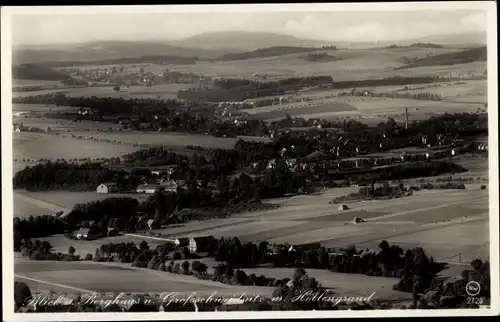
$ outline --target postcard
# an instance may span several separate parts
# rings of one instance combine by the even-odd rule
[[[119,6],[2,7],[2,154],[3,302],[5,321],[181,320],[401,316],[470,316],[499,314],[498,209],[498,142],[497,23],[495,2],[456,2],[416,3],[279,4]]]

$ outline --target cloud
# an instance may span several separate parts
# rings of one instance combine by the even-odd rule
[[[482,13],[476,13],[470,14],[466,16],[461,19],[461,23],[464,27],[475,30],[479,31],[483,31],[487,29],[487,18],[486,13],[480,12]]]

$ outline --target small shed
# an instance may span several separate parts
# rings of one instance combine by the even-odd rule
[[[210,244],[217,240],[212,236],[204,236],[202,237],[198,237],[190,238],[189,241],[189,246],[188,246],[191,253],[204,252],[206,252],[209,248]]]
[[[118,230],[117,229],[112,227],[108,227],[107,229],[108,233],[107,231],[107,236],[110,237],[118,236],[119,234]]]
[[[354,217],[353,222],[356,224],[365,222],[365,220],[359,217]]]
[[[118,187],[115,183],[109,182],[107,183],[102,183],[96,188],[96,192],[99,193],[107,193],[118,192]]]
[[[349,209],[347,205],[343,204],[341,205],[340,205],[338,209],[341,210],[348,210]]]

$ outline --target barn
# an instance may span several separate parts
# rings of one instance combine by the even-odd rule
[[[97,187],[96,192],[99,193],[107,193],[118,192],[118,186],[114,183],[102,183]]]

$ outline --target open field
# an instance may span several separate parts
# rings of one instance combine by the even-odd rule
[[[79,87],[75,88],[53,89],[49,89],[37,91],[23,92],[17,92],[13,93],[13,97],[22,97],[42,95],[61,92],[70,97],[90,96],[103,97],[109,97],[129,99],[134,98],[155,98],[160,97],[164,99],[169,99],[176,98],[179,90],[191,88],[196,85],[190,84],[161,84],[148,87],[138,85],[128,87],[130,88],[123,87],[118,91],[114,91],[112,86]]]
[[[331,62],[309,62],[303,59],[304,53],[234,61],[205,62],[200,61],[192,65],[183,65],[175,66],[174,71],[190,73],[200,73],[208,76],[219,77],[252,77],[256,74],[265,75],[270,79],[275,78],[314,74],[319,75],[330,75],[337,80],[360,79],[370,77],[375,74],[379,77],[383,75],[402,75],[411,74],[415,75],[415,70],[410,73],[404,70],[394,72],[393,68],[403,65],[403,57],[411,59],[424,57],[428,54],[432,55],[457,51],[457,49],[449,48],[402,48],[398,49],[355,49],[330,51],[326,50],[318,50],[342,59]],[[143,67],[146,72],[163,72],[164,66],[152,65]],[[429,74],[437,72],[431,69],[422,74]],[[131,71],[137,70],[131,67]]]
[[[487,194],[474,186],[469,186],[467,191],[424,191],[407,198],[382,201],[361,202],[349,204],[350,210],[340,212],[336,206],[326,203],[333,196],[348,192],[350,188],[344,188],[340,191],[330,190],[319,196],[303,196],[280,200],[283,209],[238,215],[232,218],[187,224],[183,227],[163,229],[165,233],[170,230],[178,236],[191,236],[211,234],[215,236],[237,236],[242,240],[300,243],[318,241],[329,247],[343,247],[354,243],[357,247],[376,248],[382,238],[406,248],[421,246],[437,260],[469,261],[475,257],[488,258],[487,213]],[[197,280],[191,277],[149,270],[132,268],[120,263],[83,263],[25,262],[18,258],[15,270],[21,281],[27,275],[28,285],[43,289],[81,289],[104,292],[108,291],[125,292],[207,291],[242,292],[242,287]],[[366,295],[376,292],[377,297],[386,299],[407,300],[410,295],[392,291],[391,287],[398,279],[335,273],[309,269],[308,274],[317,278],[321,284],[337,294]],[[79,254],[93,253],[101,244],[147,240],[152,248],[163,242],[146,236],[118,236],[95,241],[73,241],[57,235],[45,238],[54,246],[55,251],[66,252],[69,245],[73,245]],[[247,274],[254,273],[277,278],[290,277],[294,269],[255,268],[245,270]],[[273,289],[244,287],[247,294],[262,294]],[[364,217],[367,223],[356,225],[347,223],[354,216]],[[214,263],[211,259],[207,263],[211,272]],[[447,270],[445,274],[454,274],[455,270]],[[420,206],[426,200],[425,208]],[[449,240],[450,234],[456,238]]]
[[[209,296],[213,291],[221,295],[237,297],[243,293],[249,296],[257,295],[270,297],[274,288],[268,287],[235,286],[204,280],[200,280],[193,277],[146,269],[134,268],[126,264],[116,263],[70,262],[35,262],[26,260],[22,258],[16,258],[15,263],[16,280],[25,281],[34,292],[46,292],[50,290],[62,292],[80,292],[84,293],[97,292],[118,292],[131,293],[196,292],[196,296]],[[307,274],[315,277],[324,287],[328,288],[330,294],[354,296],[368,296],[375,292],[373,299],[382,298],[386,300],[410,300],[410,294],[392,291],[392,287],[398,279],[389,278],[337,273],[321,270],[310,269]],[[259,268],[255,269],[246,269],[247,274],[263,275],[268,277],[281,278],[293,276],[293,269],[282,268],[278,269]],[[359,289],[359,283],[363,283],[364,289]]]
[[[21,113],[32,112],[74,112],[78,111],[78,107],[64,106],[60,106],[45,104],[21,104],[15,103],[17,104],[12,104],[12,113],[14,117]]]
[[[20,190],[14,190],[14,216],[22,218],[26,218],[32,215],[34,216],[48,214],[53,214],[60,211],[67,211],[72,209],[75,204],[106,199],[112,197],[131,197],[142,201],[148,198],[148,195],[144,195],[131,193],[109,194],[98,194],[95,192],[82,192],[60,191],[36,192],[31,192]]]
[[[89,158],[118,157],[137,150],[137,148],[121,145],[115,145],[105,144],[88,140],[76,140],[70,137],[65,137],[45,134],[24,132],[13,132],[13,158],[18,160],[27,159],[38,159],[42,158],[51,159],[63,158],[67,160],[73,158]]]
[[[373,97],[337,97],[308,102],[292,103],[242,110],[252,115],[248,118],[254,118],[264,120],[276,119],[285,117],[287,114],[291,116],[309,118],[351,116],[361,116],[368,117],[379,116],[383,118],[387,116],[403,116],[405,108],[408,108],[413,119],[427,119],[431,113],[458,112],[473,112],[477,110],[477,105],[464,102],[462,103],[455,103],[440,101],[432,101],[408,99]]]
[[[83,132],[74,134],[86,137],[91,137],[110,140],[114,140],[125,143],[138,144],[162,145],[173,146],[185,146],[190,145],[201,146],[207,148],[220,148],[225,149],[232,148],[239,138],[220,138],[208,135],[168,132],[130,132],[110,133],[106,132],[98,133],[93,133]]]
[[[244,241],[258,241],[267,240],[278,243],[287,242],[293,244],[312,242],[319,242],[330,247],[345,247],[352,244],[376,249],[379,242],[384,239],[400,243],[406,242],[406,236],[420,236],[405,243],[405,247],[416,247],[429,236],[433,237],[433,246],[428,252],[437,259],[450,258],[461,252],[462,258],[469,258],[473,255],[488,257],[488,252],[478,253],[474,250],[482,248],[488,241],[488,194],[486,190],[480,190],[478,185],[467,185],[468,190],[438,190],[417,192],[411,197],[381,201],[371,201],[347,203],[350,209],[345,211],[338,210],[338,206],[327,204],[332,197],[340,195],[333,188],[322,195],[312,196],[299,196],[286,200],[281,200],[282,208],[262,212],[235,215],[230,219],[216,219],[206,222],[188,223],[182,227],[164,229],[160,232],[172,237],[213,235],[219,237],[237,237]],[[445,232],[454,230],[458,233],[468,230],[477,231],[476,238],[469,238],[455,241],[451,245]],[[356,216],[365,219],[366,223],[356,225],[350,222]],[[353,188],[346,188],[344,193]]]
[[[234,61],[219,61],[215,62],[199,61],[195,64],[179,65],[169,69],[173,71],[198,74],[214,77],[239,77],[252,78],[256,75],[266,75],[268,79],[307,75],[326,75],[331,76],[336,80],[364,79],[374,77],[384,77],[398,75],[405,76],[409,75],[414,76],[447,74],[451,71],[462,74],[473,73],[483,73],[486,68],[486,62],[474,62],[469,64],[446,66],[434,66],[393,71],[394,68],[404,65],[404,58],[409,59],[423,58],[429,55],[435,55],[460,51],[460,48],[399,48],[395,49],[381,48],[374,48],[370,49],[360,49],[318,50],[341,59],[333,62],[310,62],[305,60],[306,53],[297,53],[272,57],[267,57]],[[150,64],[135,64],[135,68],[130,64],[123,64],[124,69],[123,73],[136,73],[139,67],[143,67],[145,72],[162,73],[167,66]],[[104,68],[112,66],[92,66],[88,65],[80,68]]]
[[[58,81],[40,80],[20,79],[13,79],[12,82],[12,87],[36,86],[51,86],[60,84],[60,82]]]

